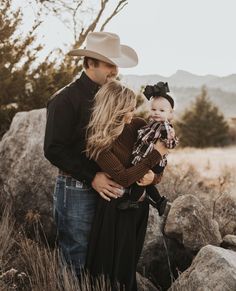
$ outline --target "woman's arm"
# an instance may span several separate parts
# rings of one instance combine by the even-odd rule
[[[140,186],[156,185],[156,184],[160,183],[163,175],[163,172],[159,173],[155,173],[152,168],[152,170],[149,170],[148,173],[147,173],[138,181],[135,182]]]
[[[125,168],[123,165],[110,149],[101,153],[96,161],[102,170],[111,176],[113,180],[124,187],[128,187],[129,186],[144,176],[144,174],[148,172],[148,170],[154,167],[158,163],[159,163],[162,157],[160,153],[156,150],[154,150],[150,153],[139,163],[128,168]]]
[[[155,173],[154,178],[151,184],[154,185],[159,184],[161,182],[163,175],[163,173],[164,171],[160,173]]]

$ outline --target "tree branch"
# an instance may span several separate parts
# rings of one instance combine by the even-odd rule
[[[109,23],[109,21],[123,9],[128,3],[127,1],[129,0],[121,0],[116,7],[109,17],[108,17],[102,25],[100,29],[100,31],[104,31],[105,26]]]
[[[104,12],[106,6],[109,1],[110,0],[101,0],[101,7],[96,17],[93,21],[88,27],[85,31],[85,29],[84,26],[81,30],[79,37],[80,38],[76,41],[75,46],[79,48],[84,42],[89,32],[94,31],[101,17],[103,12]]]
[[[79,1],[73,12],[73,23],[74,39],[76,43],[77,33],[77,26],[76,15],[79,8],[82,4],[83,2],[83,0]]]

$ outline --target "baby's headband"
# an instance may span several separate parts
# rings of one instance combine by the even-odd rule
[[[174,101],[172,97],[167,94],[167,92],[170,92],[167,81],[166,83],[162,82],[158,82],[157,84],[153,85],[147,85],[144,90],[143,94],[145,95],[148,100],[150,100],[151,97],[156,97],[160,96],[166,98],[170,103],[172,108],[174,108]]]

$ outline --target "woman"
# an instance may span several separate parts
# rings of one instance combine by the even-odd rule
[[[92,275],[105,274],[111,281],[114,289],[119,289],[115,287],[115,282],[118,281],[120,285],[120,290],[137,290],[136,281],[136,268],[143,245],[147,224],[149,207],[146,201],[141,198],[137,208],[131,208],[125,211],[120,210],[117,206],[129,193],[129,186],[140,179],[161,160],[162,156],[167,153],[167,149],[160,141],[155,145],[155,149],[144,158],[141,162],[134,166],[131,166],[131,155],[134,143],[137,138],[137,130],[145,125],[145,121],[139,118],[132,118],[136,104],[136,97],[133,91],[123,86],[118,81],[111,81],[103,86],[95,96],[95,102],[87,133],[87,146],[86,150],[89,157],[95,160],[102,170],[111,176],[116,182],[124,187],[125,191],[123,197],[107,201],[100,197],[98,203],[91,234],[87,257],[87,261],[86,266]]]

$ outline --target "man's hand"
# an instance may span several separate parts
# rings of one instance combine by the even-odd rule
[[[110,176],[103,172],[98,172],[95,176],[91,184],[94,189],[99,193],[102,198],[108,201],[112,200],[109,198],[117,198],[122,196],[123,194],[123,187],[118,184],[112,180]]]
[[[155,175],[153,171],[151,170],[149,170],[140,180],[136,182],[139,186],[145,186],[149,185],[153,182]]]

